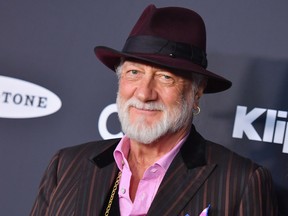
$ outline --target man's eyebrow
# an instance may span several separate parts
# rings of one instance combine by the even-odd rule
[[[127,62],[127,63],[122,65],[125,67],[132,66],[138,67],[142,66],[138,63],[136,62]]]

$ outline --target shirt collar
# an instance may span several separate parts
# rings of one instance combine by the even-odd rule
[[[123,165],[126,164],[128,165],[128,154],[130,150],[130,138],[128,138],[125,134],[122,139],[121,139],[114,152],[114,159],[120,171],[121,170],[122,172],[123,168]],[[186,140],[188,136],[188,134],[183,138],[167,153],[163,156],[156,162],[154,163],[160,165],[166,172],[167,170],[174,158],[176,156],[183,144]]]
[[[123,166],[125,163],[128,164],[127,157],[128,159],[128,155],[130,148],[130,139],[125,135],[124,135],[118,144],[115,150],[114,151],[114,159],[119,169],[120,170],[122,171],[123,170]]]

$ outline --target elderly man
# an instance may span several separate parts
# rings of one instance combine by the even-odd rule
[[[217,215],[222,216],[243,215],[277,215],[277,205],[270,174],[266,169],[238,155],[219,145],[206,140],[197,132],[192,124],[193,116],[200,112],[199,100],[203,93],[213,93],[228,89],[231,85],[230,81],[207,70],[205,25],[201,17],[196,13],[188,9],[175,7],[160,8],[150,5],[145,9],[129,35],[122,52],[106,47],[95,47],[95,54],[104,64],[117,73],[119,80],[119,87],[117,102],[119,117],[125,136],[121,139],[107,140],[89,143],[60,150],[53,158],[44,175],[36,202],[30,215],[153,215],[158,216],[167,215],[171,216]]]

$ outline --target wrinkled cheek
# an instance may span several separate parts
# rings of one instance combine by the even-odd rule
[[[131,98],[131,96],[132,98],[135,91],[135,87],[132,85],[128,83],[122,81],[122,82],[119,83],[119,86],[118,93],[123,99],[127,100]]]

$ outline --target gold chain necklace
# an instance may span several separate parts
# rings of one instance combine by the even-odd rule
[[[118,173],[118,175],[116,179],[111,193],[107,207],[104,215],[107,216],[108,216],[110,211],[113,200],[117,189],[119,184],[122,173],[120,170]]]

